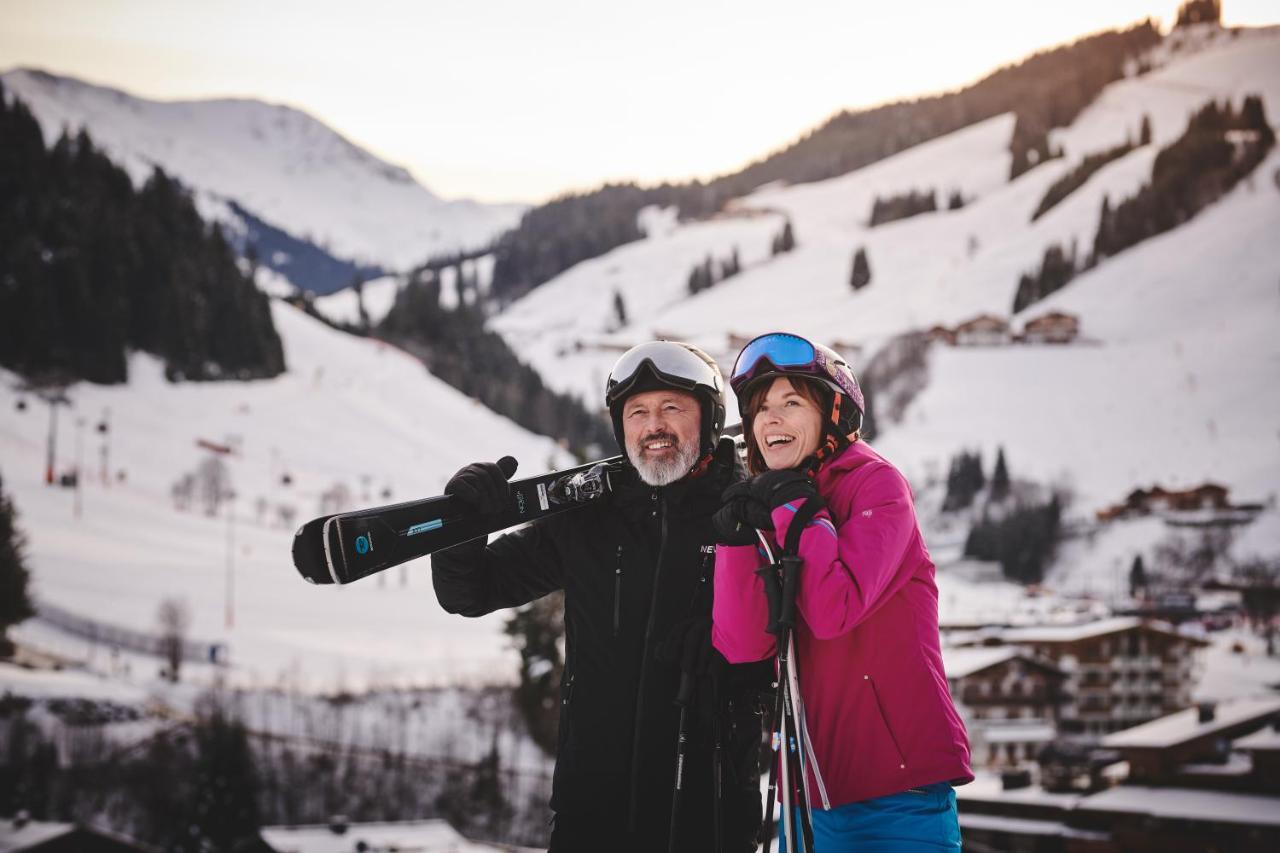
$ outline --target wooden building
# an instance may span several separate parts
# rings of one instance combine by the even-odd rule
[[[1190,706],[1196,670],[1196,651],[1209,643],[1176,632],[1166,625],[1130,617],[1107,619],[1081,625],[1008,628],[967,639],[967,645],[1017,646],[1058,668],[1065,676],[1062,686],[1065,697],[1058,721],[1059,729],[1065,733],[1102,735],[1143,723]]]
[[[1066,344],[1076,340],[1080,332],[1080,319],[1075,315],[1060,311],[1052,311],[1025,322],[1020,340],[1027,343]]]
[[[1236,700],[1222,703],[1204,703],[1103,738],[1102,746],[1116,750],[1129,765],[1129,780],[1137,784],[1170,785],[1280,792],[1280,778],[1272,764],[1280,747],[1280,735],[1273,727],[1280,719],[1280,695]],[[1260,754],[1261,764],[1254,761]]]
[[[1010,331],[1008,322],[1004,319],[991,314],[982,314],[959,325],[954,329],[955,341],[956,345],[967,346],[982,346],[1007,344],[1010,340]]]
[[[970,647],[944,649],[944,664],[949,688],[969,731],[972,760],[976,766],[996,767],[1015,766],[1025,761],[1034,761],[1042,748],[1056,738],[1060,705],[1066,700],[1061,687],[1067,678],[1058,668],[1015,647]]]

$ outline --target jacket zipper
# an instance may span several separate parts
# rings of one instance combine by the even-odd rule
[[[695,584],[691,597],[688,610],[689,615],[693,615],[696,611],[696,606],[700,595],[708,588],[707,585],[711,578],[711,574],[710,570],[714,559],[714,545],[711,552],[703,552],[700,569],[699,582]]]
[[[905,769],[906,765],[905,758],[897,738],[890,725],[882,703],[875,683],[870,675],[864,675],[864,679],[870,686],[878,712],[898,756],[900,761],[900,769]]]
[[[637,829],[639,764],[641,752],[641,737],[646,678],[650,653],[650,644],[656,616],[659,586],[663,560],[668,535],[667,504],[665,499],[659,498],[660,510],[660,538],[649,611],[642,646],[641,670],[636,699],[636,704],[631,765],[628,828],[633,834]]]
[[[620,629],[620,615],[622,582],[623,566],[622,562],[623,548],[620,543],[617,547],[616,558],[614,596],[613,619],[613,633],[614,637],[618,636]]]

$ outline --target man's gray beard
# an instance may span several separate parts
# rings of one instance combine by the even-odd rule
[[[699,459],[697,445],[689,441],[678,446],[675,456],[667,460],[644,460],[638,444],[629,445],[628,454],[641,479],[648,485],[658,487],[667,485],[677,481],[689,473]]]

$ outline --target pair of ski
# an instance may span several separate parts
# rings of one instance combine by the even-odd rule
[[[409,561],[481,536],[578,508],[609,494],[613,478],[627,465],[625,456],[618,456],[511,482],[509,504],[501,513],[478,514],[448,494],[386,506],[321,516],[309,521],[296,531],[292,549],[293,564],[303,578],[314,584],[348,584]],[[508,455],[496,463],[508,479],[516,471],[517,461]],[[741,436],[741,423],[724,429],[724,436]]]
[[[616,456],[604,460],[511,482],[509,504],[502,512],[483,514],[470,509],[452,496],[444,495],[381,507],[322,516],[305,523],[296,533],[292,548],[293,563],[303,578],[314,584],[347,584],[471,539],[580,507],[610,492],[610,478],[624,466],[624,457]],[[509,455],[498,461],[499,467],[508,478],[516,470],[516,461]]]

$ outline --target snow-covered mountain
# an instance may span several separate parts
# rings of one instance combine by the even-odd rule
[[[128,386],[74,385],[67,391],[74,405],[59,417],[58,471],[80,466],[85,473],[82,514],[75,517],[73,490],[43,485],[48,410],[36,397],[17,391],[18,377],[0,370],[0,475],[20,514],[19,526],[27,535],[34,594],[45,602],[109,624],[154,631],[158,603],[167,596],[184,600],[192,611],[191,638],[228,643],[236,684],[264,684],[290,673],[303,684],[346,685],[512,678],[515,660],[501,632],[502,615],[471,620],[444,614],[430,592],[427,561],[409,565],[402,587],[400,570],[347,587],[312,587],[292,568],[290,550],[295,527],[321,512],[321,495],[346,490],[348,507],[369,506],[440,493],[447,478],[466,462],[515,455],[525,475],[570,463],[553,440],[530,434],[430,375],[415,358],[384,344],[336,331],[280,301],[272,308],[290,369],[276,379],[244,383],[168,383],[161,364],[146,354],[133,356]],[[215,517],[174,509],[171,487],[210,456],[196,444],[200,438],[238,448],[227,460],[235,519],[232,531],[224,510]],[[15,630],[19,640],[79,659],[84,645],[34,619]],[[126,472],[123,482],[101,483],[100,437],[94,426],[104,419],[110,427],[109,472]],[[224,627],[228,536],[234,544],[234,628]]]
[[[246,225],[230,206],[233,202],[255,217],[348,262],[400,271],[434,254],[483,246],[516,222],[524,207],[512,204],[483,204],[468,200],[444,201],[421,185],[403,168],[384,162],[298,109],[254,100],[230,99],[161,102],[143,99],[118,90],[27,68],[3,73],[3,85],[29,104],[50,143],[65,129],[87,128],[94,141],[140,182],[158,165],[196,191],[203,212],[242,230]]]
[[[1280,27],[1239,33],[1207,27],[1175,51],[1163,45],[1157,69],[1113,84],[1072,125],[1053,134],[1066,154],[1008,181],[1013,115],[998,116],[830,181],[789,187],[767,186],[732,206],[740,214],[666,230],[574,267],[510,306],[492,325],[556,387],[596,400],[620,348],[656,336],[684,337],[720,357],[726,370],[736,352],[729,338],[787,328],[836,344],[865,363],[888,338],[909,331],[956,324],[986,312],[1009,320],[1020,274],[1036,270],[1048,245],[1077,243],[1084,254],[1092,244],[1104,195],[1118,203],[1149,178],[1156,151],[1183,133],[1189,114],[1209,100],[1261,94],[1272,125],[1280,123]],[[1016,475],[1072,484],[1082,515],[1112,503],[1139,486],[1183,487],[1209,481],[1224,483],[1241,500],[1264,500],[1280,482],[1280,381],[1280,337],[1275,333],[1280,244],[1280,153],[1274,151],[1247,181],[1187,224],[1111,258],[1012,319],[1015,331],[1028,319],[1058,308],[1080,316],[1082,337],[1070,346],[933,347],[928,354],[928,383],[896,423],[882,417],[878,448],[902,466],[918,487],[946,472],[950,457],[963,448],[982,448],[988,465],[1002,444]],[[1045,190],[1085,156],[1137,136],[1144,115],[1150,117],[1155,141],[1110,164],[1036,222],[1029,221]],[[867,224],[875,197],[932,189],[944,200],[958,190],[967,204],[870,228]],[[744,271],[691,298],[685,287],[691,268],[707,256],[723,259],[737,248]],[[849,285],[853,253],[865,246],[874,279],[856,292]],[[785,218],[792,222],[798,247],[771,258],[768,246]],[[618,330],[613,293],[622,295],[630,324]]]

